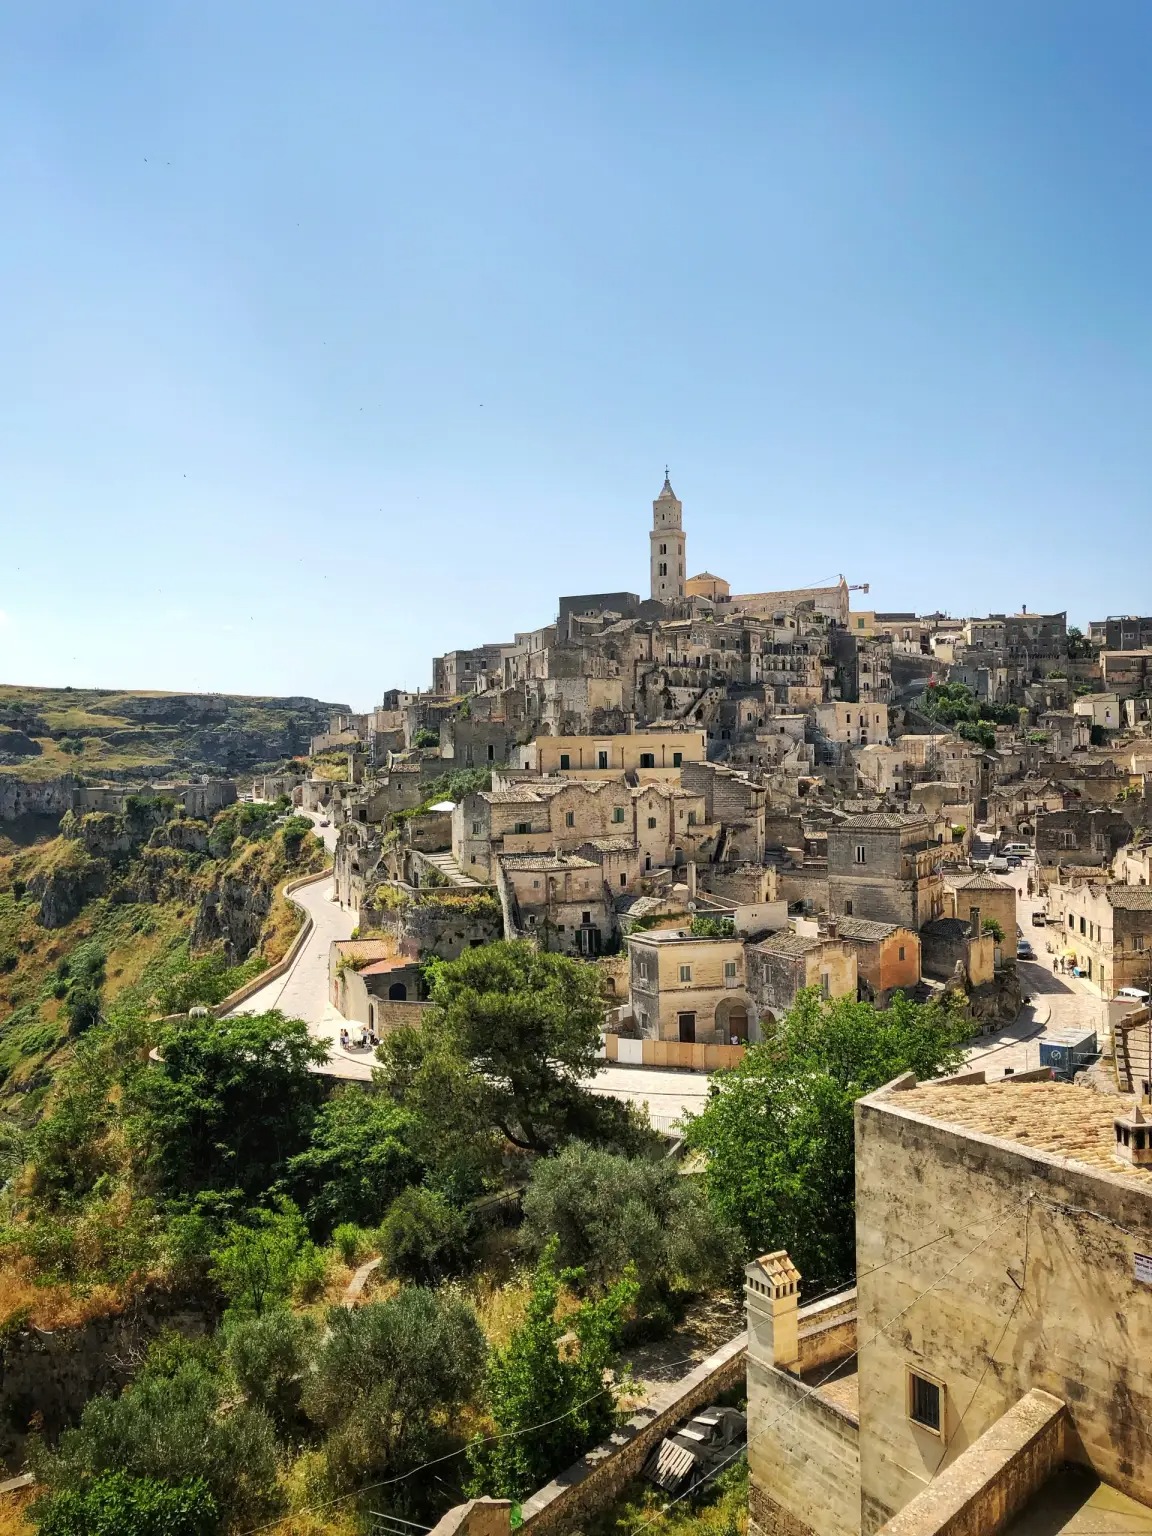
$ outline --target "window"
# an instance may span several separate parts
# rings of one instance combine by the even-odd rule
[[[682,964],[679,968],[679,979],[681,983],[689,983],[692,979],[692,968],[691,964]]]
[[[865,628],[865,620],[862,618],[857,618],[857,628],[861,630]]]
[[[1079,919],[1079,931],[1081,935],[1085,935],[1087,930],[1086,920],[1082,915]]]
[[[844,915],[849,916],[853,916],[853,902],[850,900],[846,900],[844,904]],[[815,845],[813,845],[811,851],[815,852]]]
[[[866,846],[862,844],[857,844],[855,848],[855,863],[861,865],[866,864]]]
[[[626,872],[622,872],[619,876],[619,883],[621,887],[626,887],[627,883],[627,876]]]
[[[910,1371],[908,1379],[908,1416],[912,1421],[937,1434],[942,1432],[942,1388],[940,1384]]]
[[[693,810],[690,810],[687,817],[688,825],[693,826],[697,824],[697,812]]]
[[[724,975],[725,981],[735,981],[737,977],[737,964],[735,960],[724,961]]]
[[[649,816],[647,819],[647,825],[650,830],[654,830],[657,825],[657,819],[653,816]]]
[[[822,994],[827,998],[830,994],[830,974],[827,972],[821,972],[820,985]]]
[[[565,814],[565,827],[573,827],[575,819],[573,811],[567,811]]]
[[[470,862],[475,865],[476,862],[476,855],[472,854],[470,857]]]
[[[612,815],[612,821],[616,824],[622,824],[625,819],[625,809],[622,807],[614,807]]]
[[[673,754],[673,767],[676,768],[681,767],[683,762],[683,756],[682,752],[676,751]]]
[[[1132,937],[1132,947],[1135,952],[1143,952],[1145,947],[1144,936],[1139,934]]]
[[[583,911],[581,920],[584,925],[587,925],[591,923],[591,911]]]
[[[472,832],[474,836],[479,836],[482,831],[482,823],[478,821],[472,821]]]
[[[1073,914],[1069,912],[1068,917],[1068,926],[1070,930],[1074,928],[1075,922]]]
[[[516,822],[513,830],[517,834],[528,834],[532,830],[530,822]]]
[[[603,750],[597,752],[597,767],[600,769],[607,769],[609,765],[608,759],[609,755],[607,751]]]
[[[901,962],[905,961],[906,956],[905,951],[905,946],[901,945],[898,950],[898,958]]]
[[[487,760],[490,762],[494,761],[494,747],[490,744],[487,748]]]
[[[662,543],[659,548],[659,553],[664,556],[667,552],[667,545]]]
[[[570,754],[561,752],[559,761],[560,769],[563,771],[570,769]]]
[[[642,752],[640,755],[640,767],[643,769],[651,769],[655,767],[654,753],[648,752]]]

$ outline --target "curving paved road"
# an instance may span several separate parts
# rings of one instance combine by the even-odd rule
[[[351,938],[357,915],[337,905],[331,878],[302,887],[291,899],[313,917],[313,929],[290,970],[253,994],[234,1011],[252,1014],[278,1008],[285,1016],[305,1020],[313,1037],[322,1040],[329,1046],[329,1062],[320,1070],[329,1075],[367,1081],[371,1075],[371,1052],[345,1051],[339,1044],[339,1029],[346,1022],[328,1000],[328,966],[331,941]],[[336,828],[319,826],[320,816],[309,815],[329,851],[335,848]]]

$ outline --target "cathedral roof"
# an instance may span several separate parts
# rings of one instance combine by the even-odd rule
[[[669,477],[666,472],[665,481],[657,499],[676,499],[675,494],[671,486]]]

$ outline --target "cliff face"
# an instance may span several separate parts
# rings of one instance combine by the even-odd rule
[[[13,821],[26,816],[43,816],[59,818],[69,809],[75,781],[70,775],[40,780],[23,780],[18,775],[0,774],[0,821]]]

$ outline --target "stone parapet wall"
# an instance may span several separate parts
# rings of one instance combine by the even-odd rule
[[[653,1448],[690,1416],[742,1381],[745,1367],[746,1335],[741,1333],[686,1376],[654,1396],[651,1404],[628,1420],[608,1439],[522,1504],[522,1530],[536,1536],[557,1536],[581,1528],[589,1518],[606,1507],[627,1483],[639,1473]]]

